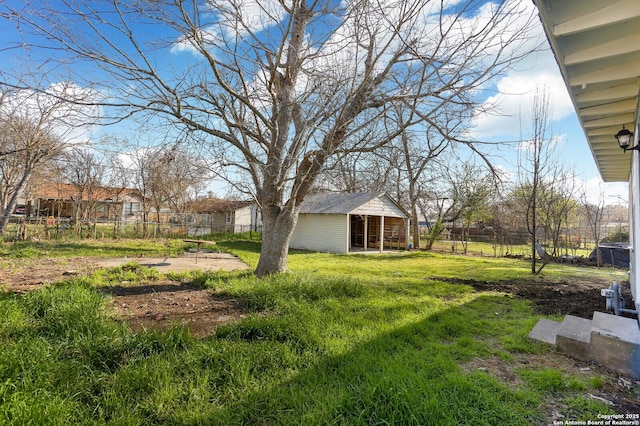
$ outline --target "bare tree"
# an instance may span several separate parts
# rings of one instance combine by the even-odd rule
[[[593,240],[595,244],[597,267],[602,267],[602,256],[599,248],[599,244],[602,238],[602,227],[605,214],[605,207],[606,207],[604,195],[601,189],[596,205],[587,200],[586,194],[583,193],[580,199],[581,209],[583,214],[586,219],[590,234],[590,236]]]
[[[150,197],[157,216],[156,221],[161,222],[160,213],[162,208],[170,206],[172,211],[178,213],[183,209],[186,202],[195,199],[195,195],[203,182],[208,176],[206,165],[202,162],[180,149],[178,143],[170,147],[166,146],[146,153],[148,159],[144,171],[145,193]]]
[[[531,273],[538,274],[548,262],[548,257],[544,254],[538,239],[540,232],[541,223],[540,219],[543,194],[552,194],[553,190],[546,190],[547,186],[553,189],[553,185],[547,185],[551,178],[558,175],[552,172],[557,169],[554,162],[553,155],[555,147],[555,142],[549,126],[550,106],[550,95],[545,88],[537,88],[533,98],[531,122],[530,138],[522,142],[518,162],[518,182],[514,191],[514,197],[522,210],[528,233],[530,237],[531,259]],[[537,258],[541,254],[544,261],[538,270],[537,266]]]
[[[564,244],[566,250],[566,241],[562,242],[562,236],[567,234],[571,217],[575,215],[578,204],[576,197],[576,190],[577,182],[573,174],[568,172],[565,168],[556,164],[551,170],[547,178],[542,184],[539,193],[539,206],[541,227],[545,234],[545,240],[551,241],[552,249],[551,256],[556,257],[561,256],[561,249]]]
[[[18,197],[36,168],[60,155],[67,143],[65,138],[71,130],[67,123],[78,111],[64,97],[67,87],[57,86],[42,92],[27,90],[3,91],[3,101],[0,105],[0,150],[5,153],[0,160],[0,171],[4,185],[2,192],[2,217],[0,217],[0,234],[4,233],[9,218],[17,203]]]
[[[467,254],[470,226],[483,224],[491,218],[492,212],[492,205],[496,198],[498,185],[496,181],[496,176],[490,171],[471,162],[467,161],[458,168],[451,168],[447,170],[446,175],[451,187],[451,199],[452,221],[462,221],[462,238],[463,252]]]
[[[89,150],[78,147],[74,147],[66,151],[62,157],[61,161],[65,179],[73,188],[74,193],[72,197],[76,207],[73,218],[77,227],[81,227],[82,222],[90,220],[96,212],[96,208],[101,197],[105,196],[104,189],[106,178],[108,174],[109,163],[107,158]]]
[[[132,142],[128,140],[110,138],[107,144],[118,147],[117,155],[122,159],[118,162],[114,162],[112,169],[113,178],[121,181],[123,185],[135,190],[139,193],[141,198],[142,228],[144,237],[148,235],[148,222],[152,221],[163,222],[162,210],[170,208],[173,213],[179,213],[184,210],[184,204],[188,201],[195,199],[197,193],[201,190],[204,183],[211,175],[208,165],[184,149],[180,141],[168,143],[153,147],[145,146],[138,146],[136,142]]]
[[[64,50],[77,63],[98,68],[105,81],[86,81],[82,84],[110,89],[100,104],[124,109],[126,114],[149,112],[154,120],[164,116],[194,132],[204,133],[221,162],[247,175],[262,212],[264,228],[261,253],[256,272],[260,276],[285,270],[289,244],[301,204],[332,157],[351,152],[372,151],[400,135],[408,127],[426,123],[446,134],[434,117],[443,104],[474,104],[473,91],[510,66],[523,54],[534,18],[514,0],[490,3],[478,0],[467,0],[453,4],[425,0],[402,2],[349,1],[341,3],[317,0],[303,1],[152,1],[95,3],[87,0],[62,0],[58,2],[28,1],[19,10],[4,6],[3,17],[47,40],[36,47],[53,46],[59,58]],[[388,119],[394,103],[406,104],[411,112],[400,121]],[[173,53],[181,64],[172,66],[161,58]],[[156,34],[171,35],[164,39],[147,32],[152,23]],[[92,74],[74,75],[74,81]]]

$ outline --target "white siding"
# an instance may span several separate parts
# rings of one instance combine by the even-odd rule
[[[242,232],[251,230],[252,221],[251,206],[247,206],[236,210],[235,215],[234,232]]]
[[[638,269],[640,265],[640,251],[638,245],[640,241],[640,192],[640,188],[637,182],[640,175],[640,169],[637,157],[640,156],[639,151],[633,151],[634,160],[632,164],[629,186],[629,199],[630,213],[629,222],[630,230],[629,234],[630,240],[630,286],[636,309],[640,309],[640,301],[638,297],[640,292],[640,283],[638,273]]]
[[[347,215],[328,215],[300,214],[290,244],[290,248],[324,252],[343,253],[348,252],[348,236]]]
[[[382,197],[377,197],[353,210],[350,214],[395,217],[406,218],[407,216],[401,209],[386,196],[380,196]]]

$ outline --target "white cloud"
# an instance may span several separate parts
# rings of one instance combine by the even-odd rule
[[[532,105],[537,90],[545,88],[550,97],[549,102],[550,108],[548,117],[551,123],[565,118],[574,112],[573,106],[563,81],[559,73],[553,70],[558,67],[553,60],[549,51],[548,55],[541,55],[538,67],[522,72],[514,72],[500,79],[497,83],[497,94],[489,97],[478,111],[472,122],[471,133],[476,139],[485,140],[510,134],[516,138],[522,133],[528,130],[532,116]]]
[[[581,190],[585,195],[586,200],[591,203],[596,205],[600,204],[601,200],[606,204],[617,204],[628,205],[628,184],[625,182],[617,182],[607,183],[603,182],[601,178],[597,177],[585,181],[581,181],[579,186]]]
[[[43,91],[21,90],[7,95],[0,107],[2,114],[6,116],[17,116],[34,123],[40,123],[37,127],[50,131],[55,134],[66,143],[82,143],[87,142],[98,124],[98,118],[100,114],[100,108],[96,104],[100,94],[94,90],[81,87],[71,82],[61,82],[53,84]]]
[[[255,34],[280,23],[286,16],[286,11],[278,0],[213,0],[207,2],[208,11],[200,11],[200,19],[207,22],[202,27],[197,29],[199,37],[204,41],[205,45],[214,48],[224,40],[238,40],[250,33]],[[171,53],[187,52],[198,55],[201,49],[196,47],[192,34],[184,34],[177,38],[170,50]]]
[[[170,53],[175,54],[185,52],[193,54],[199,54],[200,50],[197,46],[192,35],[183,35],[178,38],[170,48]],[[198,29],[198,37],[207,45],[212,46],[221,40],[213,27],[205,29]]]

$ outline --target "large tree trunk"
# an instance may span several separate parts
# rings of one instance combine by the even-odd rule
[[[294,229],[297,222],[299,209],[298,207],[285,206],[282,210],[276,206],[268,207],[263,210],[263,228],[261,252],[257,268],[256,267],[255,274],[260,277],[271,274],[285,272],[286,270],[287,258],[290,241]]]

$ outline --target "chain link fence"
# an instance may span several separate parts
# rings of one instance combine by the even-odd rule
[[[116,238],[191,238],[214,234],[222,238],[240,237],[255,240],[261,240],[261,228],[255,229],[247,225],[224,225],[220,226],[210,225],[198,225],[186,223],[169,223],[129,221],[74,221],[70,219],[49,217],[31,218],[11,217],[5,233],[5,239],[19,240],[36,239],[78,239],[91,238],[95,239]]]

